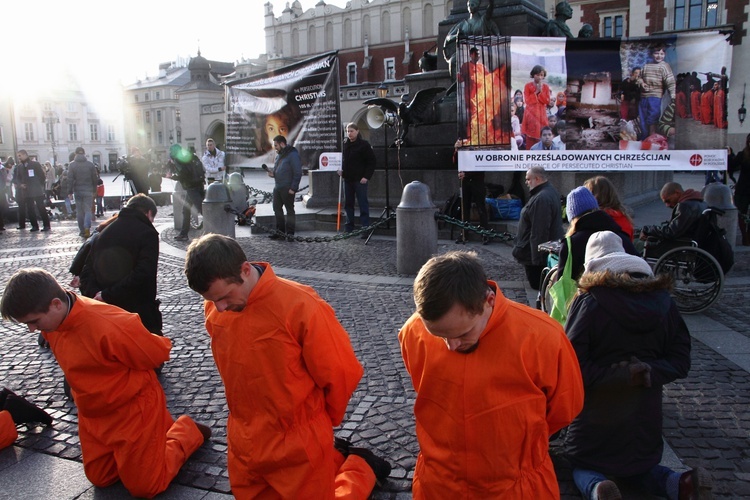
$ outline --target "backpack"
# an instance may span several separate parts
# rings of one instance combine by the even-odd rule
[[[721,267],[724,274],[728,273],[734,263],[734,256],[732,247],[725,235],[726,231],[717,225],[716,220],[716,215],[723,215],[724,211],[714,207],[710,207],[703,211],[697,223],[694,235],[694,239],[700,248],[704,250],[714,257]]]
[[[443,207],[440,212],[441,214],[449,216],[456,219],[461,219],[461,202],[460,191],[457,191],[450,197],[446,201]],[[442,228],[445,221],[440,221],[439,227]]]
[[[180,182],[185,189],[193,188],[204,185],[204,172],[202,163],[194,154],[189,164],[186,164],[175,161],[175,163],[177,170],[177,175]]]

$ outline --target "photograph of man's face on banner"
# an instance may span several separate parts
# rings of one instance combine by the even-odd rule
[[[456,54],[458,65],[457,76],[458,136],[467,146],[508,146],[511,138],[511,131],[506,118],[510,110],[509,91],[507,84],[508,76],[507,56],[508,44],[505,38],[491,37],[477,37],[471,36],[459,40]]]
[[[507,115],[510,119],[513,139],[511,149],[542,150],[558,150],[567,148],[560,132],[564,126],[563,114],[566,106],[565,93],[566,88],[565,39],[513,37],[510,45],[511,67],[511,87],[513,91],[513,106],[509,108]]]

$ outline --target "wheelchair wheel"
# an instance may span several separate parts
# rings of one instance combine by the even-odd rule
[[[690,314],[702,312],[713,304],[718,298],[722,290],[724,281],[724,274],[716,259],[707,252],[696,247],[680,247],[669,251],[659,258],[654,267],[654,274],[660,274],[665,273],[671,275],[674,281],[674,287],[671,294],[675,301],[680,312]]]
[[[540,286],[540,294],[541,310],[548,314],[551,312],[553,304],[552,299],[549,293],[549,290],[558,278],[558,273],[559,269],[558,266],[553,266],[544,277]]]

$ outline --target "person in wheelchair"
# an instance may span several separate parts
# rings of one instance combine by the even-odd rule
[[[671,249],[681,246],[692,246],[699,220],[703,212],[708,208],[708,204],[704,201],[701,193],[692,189],[684,190],[680,184],[675,182],[668,182],[662,188],[660,192],[661,199],[667,207],[672,208],[671,220],[661,225],[645,226],[641,229],[639,238],[646,243],[644,249],[644,255],[649,258],[656,258]]]

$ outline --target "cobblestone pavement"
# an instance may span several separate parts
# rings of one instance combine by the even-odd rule
[[[360,238],[328,243],[292,243],[273,241],[263,235],[237,238],[251,260],[270,261],[283,277],[286,270],[317,271],[322,274],[297,273],[293,279],[313,286],[334,308],[348,333],[366,372],[349,404],[346,418],[336,434],[388,457],[394,467],[389,480],[373,494],[373,498],[410,498],[410,481],[418,452],[412,410],[415,395],[401,361],[396,332],[413,310],[410,279],[397,280],[395,240],[375,237],[365,246]],[[706,466],[715,477],[717,497],[730,498],[750,496],[750,415],[747,411],[750,374],[697,340],[693,343],[693,367],[688,378],[668,386],[665,391],[665,439],[685,466]],[[159,291],[165,323],[164,334],[173,340],[172,360],[165,366],[161,379],[172,415],[189,414],[213,429],[213,437],[186,464],[176,479],[177,484],[223,493],[230,492],[226,464],[226,407],[224,391],[210,353],[208,338],[203,328],[202,300],[186,286],[179,251],[161,254],[159,268]],[[3,321],[0,342],[0,386],[6,386],[51,411],[55,426],[21,431],[18,446],[80,462],[76,408],[63,394],[62,374],[50,351],[37,346],[36,337],[20,326]],[[30,233],[12,228],[0,235],[0,243],[5,251],[0,259],[0,280],[3,284],[18,267],[39,266],[47,269],[65,284],[71,279],[66,269],[81,242],[74,222],[56,222],[51,233]],[[441,241],[438,252],[464,248],[478,251],[491,279],[501,282],[506,296],[520,302],[528,302],[523,269],[512,260],[508,244],[460,246]],[[722,299],[706,316],[750,337],[745,285],[728,285]],[[563,498],[579,498],[558,441],[551,446]],[[750,253],[738,254],[736,276],[748,276]],[[163,242],[184,249],[185,245],[173,242],[174,229],[168,228],[162,232]],[[155,223],[166,227],[172,220],[161,216]],[[357,278],[357,274],[380,278],[367,281]],[[163,207],[159,216],[172,214],[170,207]]]

